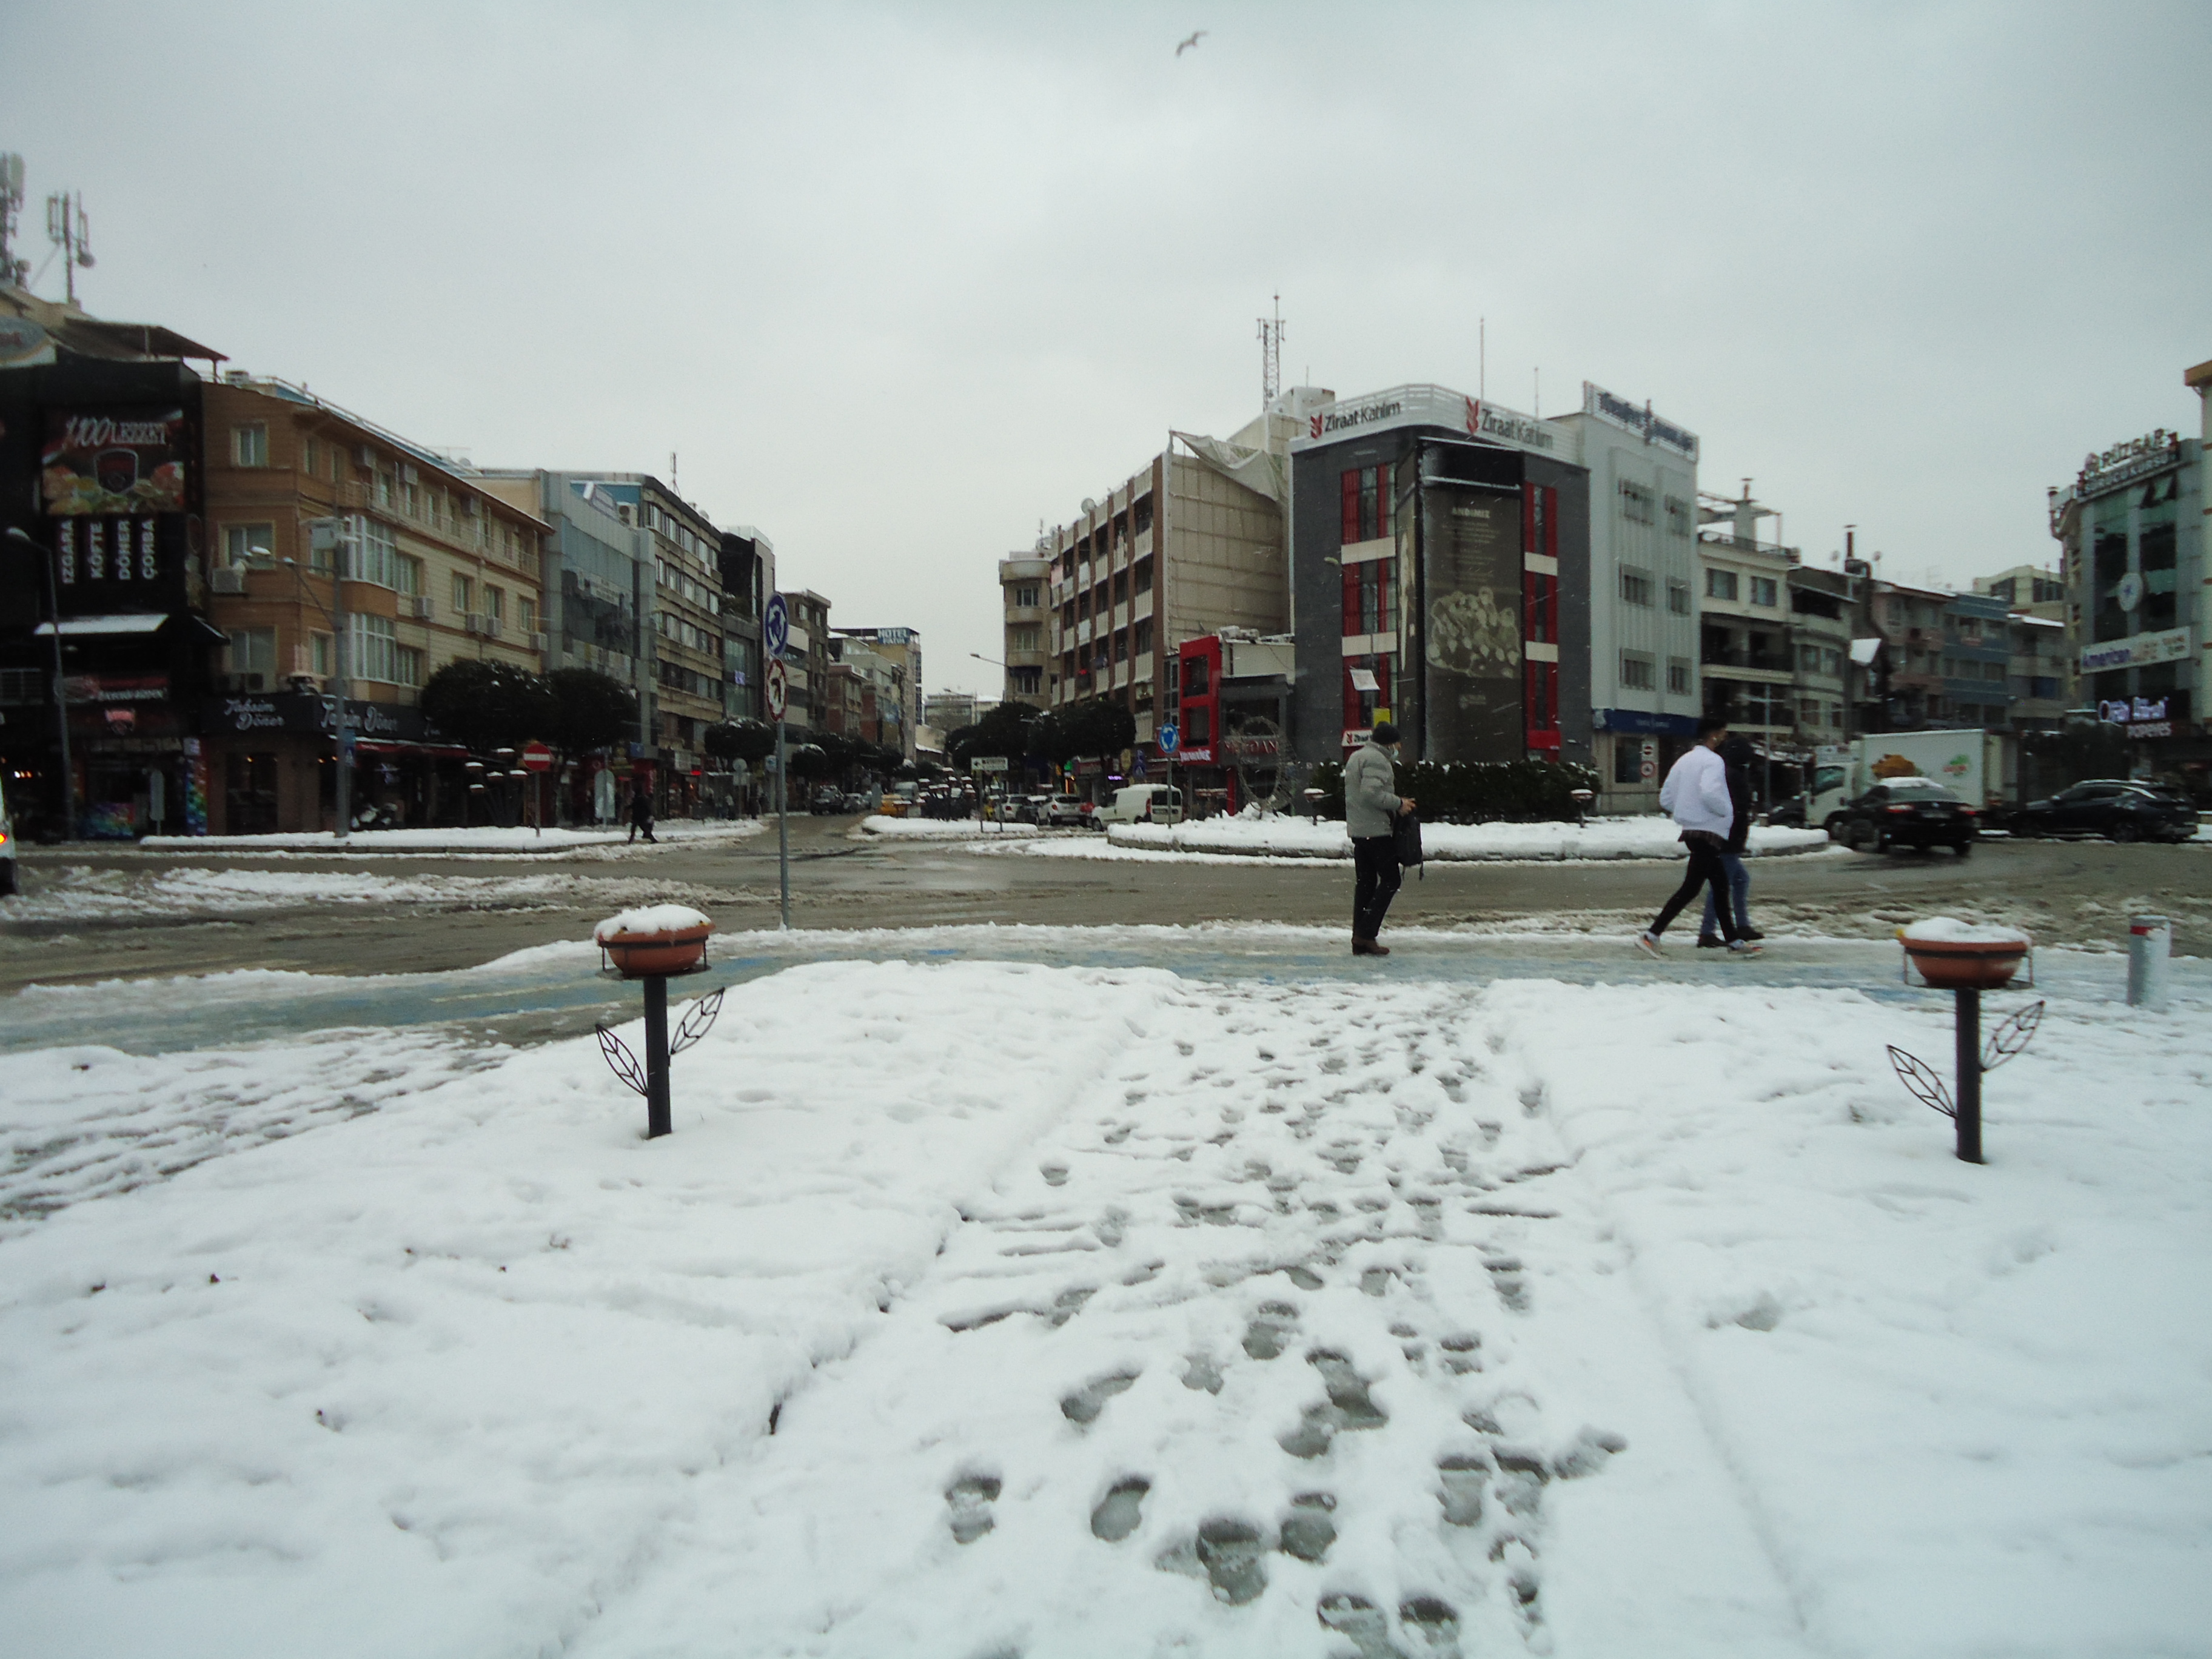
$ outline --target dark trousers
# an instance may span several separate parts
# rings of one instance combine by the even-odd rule
[[[1353,935],[1356,939],[1376,940],[1390,904],[1402,882],[1395,836],[1385,836],[1352,839],[1356,877]]]
[[[1665,903],[1649,931],[1660,935],[1701,889],[1709,890],[1723,938],[1731,943],[1741,938],[1728,889],[1729,877],[1723,860],[1723,844],[1717,837],[1693,833],[1686,841],[1689,856],[1687,871],[1680,888]]]

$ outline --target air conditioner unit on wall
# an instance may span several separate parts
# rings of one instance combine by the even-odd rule
[[[532,648],[541,653],[549,651],[550,642],[549,634],[539,632],[531,635]]]
[[[362,444],[356,447],[354,452],[355,463],[363,469],[374,469],[376,459],[375,453],[371,446]]]
[[[465,618],[465,627],[466,631],[471,634],[483,634],[486,632],[487,617],[482,613],[467,613]]]
[[[219,595],[243,595],[246,592],[246,570],[242,568],[218,568],[210,572],[210,589],[212,593]]]
[[[404,482],[410,484],[414,484],[419,482],[419,474],[417,469],[414,465],[403,463],[398,469]]]
[[[430,619],[434,614],[434,605],[432,599],[425,595],[410,596],[406,600],[409,615],[416,619]]]

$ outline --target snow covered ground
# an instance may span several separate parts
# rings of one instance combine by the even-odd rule
[[[627,828],[604,830],[482,826],[460,828],[356,831],[342,845],[330,831],[234,836],[144,836],[136,844],[143,849],[166,852],[313,852],[320,857],[398,853],[417,855],[444,852],[553,854],[629,844]],[[655,835],[660,842],[733,840],[759,834],[764,826],[760,819],[675,821],[655,823]]]
[[[1686,858],[1673,821],[1656,816],[1592,818],[1583,824],[1543,823],[1423,824],[1423,850],[1432,861]],[[1341,821],[1237,816],[1210,818],[1179,825],[1115,824],[1105,832],[1115,846],[1195,853],[1350,860],[1351,846]],[[1792,852],[1829,846],[1825,831],[1760,825],[1751,831],[1748,851],[1753,854]]]
[[[1036,826],[1015,823],[982,823],[972,817],[959,819],[937,819],[871,815],[862,819],[856,827],[856,834],[896,840],[959,840],[975,837],[1006,840],[1041,836],[1050,833]],[[1056,832],[1072,836],[1076,831]]]
[[[1988,1167],[1952,1160],[1947,1125],[1898,1087],[1882,1045],[1948,1054],[1947,1004],[1754,984],[1202,983],[1156,971],[889,960],[795,966],[745,985],[706,1042],[675,1060],[676,1135],[653,1143],[589,1039],[519,1052],[426,1034],[364,1034],[157,1060],[72,1048],[11,1057],[0,1087],[0,1625],[14,1650],[46,1655],[2175,1655],[2197,1650],[2209,1617],[2208,1333],[2192,1312],[2212,1265],[2212,998],[2192,981],[2164,1013],[2056,993],[2035,1045],[1988,1081]]]

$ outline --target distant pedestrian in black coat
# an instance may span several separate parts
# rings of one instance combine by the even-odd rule
[[[634,843],[641,833],[644,840],[650,844],[655,842],[653,811],[649,793],[642,787],[633,792],[629,811],[630,833],[628,841]]]

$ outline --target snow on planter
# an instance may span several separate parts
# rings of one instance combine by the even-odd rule
[[[664,904],[629,909],[599,923],[594,929],[593,940],[603,945],[610,940],[625,936],[653,935],[673,933],[686,929],[713,926],[708,916],[690,907],[675,904]]]
[[[2028,945],[2033,941],[2025,931],[1995,924],[1971,922],[1947,915],[1921,920],[1899,930],[1899,936],[1906,941],[1924,943]]]

